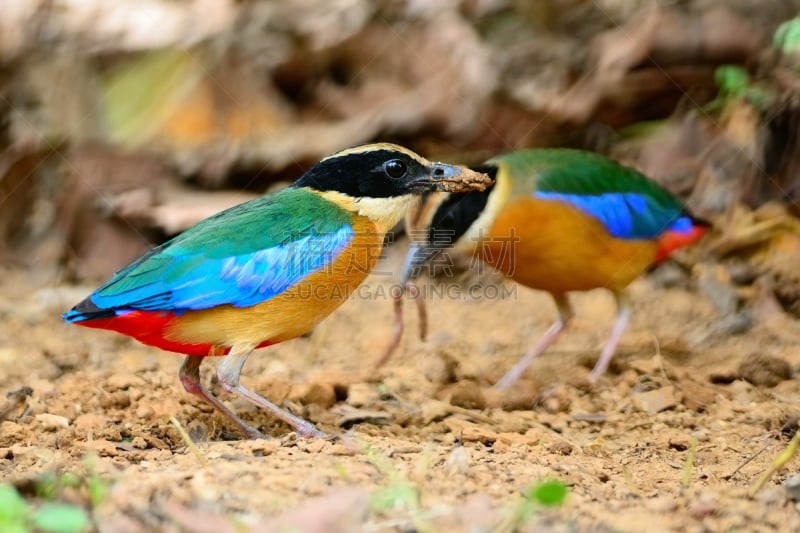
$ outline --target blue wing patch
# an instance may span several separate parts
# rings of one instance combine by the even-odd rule
[[[632,192],[620,193],[605,193],[593,195],[571,194],[553,192],[535,191],[534,196],[541,199],[566,202],[600,221],[613,237],[624,239],[652,239],[658,237],[667,231],[685,231],[691,228],[692,223],[690,219],[672,207],[659,204],[646,195]]]
[[[309,275],[331,264],[352,239],[353,229],[347,224],[334,233],[310,235],[269,248],[250,253],[220,258],[211,258],[200,255],[175,255],[172,249],[161,250],[146,258],[134,272],[122,272],[90,297],[93,303],[103,309],[131,309],[177,311],[206,309],[222,305],[232,305],[236,307],[248,307],[262,302],[280,294]]]

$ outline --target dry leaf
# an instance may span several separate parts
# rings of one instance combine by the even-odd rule
[[[444,11],[429,19],[390,28],[384,23],[374,23],[342,47],[339,60],[354,78],[346,87],[339,87],[331,83],[322,86],[318,93],[319,103],[325,109],[341,117],[369,117],[369,121],[377,131],[408,132],[417,130],[424,125],[441,128],[450,136],[464,135],[474,129],[481,109],[494,87],[494,71],[488,54],[472,27],[454,12]],[[391,53],[379,52],[391,49]]]
[[[24,235],[25,222],[31,214],[35,197],[39,187],[37,171],[44,158],[43,154],[26,152],[9,149],[0,154],[0,264],[7,259],[7,255],[13,244]]]
[[[592,117],[601,102],[608,100],[624,100],[623,108],[633,108],[637,92],[644,95],[644,105],[650,107],[664,99],[654,97],[654,84],[662,84],[661,90],[667,90],[676,95],[675,102],[683,97],[682,87],[696,90],[699,85],[711,85],[714,64],[742,62],[757,52],[761,44],[760,34],[750,22],[727,7],[711,6],[691,13],[652,2],[645,4],[621,26],[602,33],[594,38],[588,47],[591,56],[587,62],[584,76],[561,97],[552,101],[548,110],[561,121],[582,124]],[[687,70],[684,66],[694,67]]]
[[[174,235],[189,228],[202,220],[229,208],[260,196],[253,193],[225,191],[210,192],[193,190],[186,187],[166,187],[157,193],[152,189],[136,189],[110,197],[109,202],[117,216],[131,221],[144,227],[158,228],[168,235]]]
[[[25,2],[10,2],[4,5],[3,16],[0,20],[0,58],[8,61],[41,46],[42,33],[46,31],[46,40],[51,47],[65,43],[88,50],[106,53],[143,50],[167,47],[186,47],[230,29],[237,14],[236,3],[228,0],[185,0],[179,3],[166,0],[120,0],[113,2],[98,0],[59,0],[53,1],[34,0]]]
[[[155,188],[172,180],[169,171],[154,161],[139,154],[122,155],[100,145],[88,145],[72,151],[64,166],[67,179],[56,207],[56,223],[49,237],[61,247],[61,252],[74,268],[74,273],[86,279],[105,278],[144,252],[152,245],[141,230],[128,221],[115,217],[113,207],[107,201],[124,192],[148,187]]]

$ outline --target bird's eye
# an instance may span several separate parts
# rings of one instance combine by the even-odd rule
[[[407,172],[407,165],[403,161],[395,159],[389,161],[384,164],[384,169],[387,175],[395,179],[399,179],[403,177]]]

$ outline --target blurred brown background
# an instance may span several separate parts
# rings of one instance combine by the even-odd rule
[[[431,157],[474,163],[496,153],[528,146],[575,146],[604,152],[633,165],[685,197],[698,213],[724,223],[706,251],[715,257],[743,259],[744,277],[751,281],[766,273],[782,285],[781,302],[795,311],[798,279],[792,267],[800,258],[797,215],[800,192],[798,145],[799,50],[794,30],[800,1],[764,1],[508,0],[354,0],[261,2],[200,0],[11,2],[0,21],[0,259],[5,263],[46,269],[65,280],[98,280],[148,248],[208,215],[297,177],[311,163],[336,149],[377,139],[403,143]]]

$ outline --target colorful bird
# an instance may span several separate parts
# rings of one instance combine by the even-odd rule
[[[66,321],[88,327],[112,330],[165,350],[187,354],[179,375],[185,390],[199,396],[231,420],[249,438],[262,438],[262,434],[245,423],[200,384],[199,368],[205,356],[225,356],[216,373],[223,387],[273,414],[296,429],[302,436],[324,436],[312,424],[282,409],[238,382],[242,368],[253,349],[286,341],[308,332],[346,300],[379,260],[386,233],[401,220],[417,195],[434,190],[458,192],[484,188],[492,182],[486,175],[461,167],[430,162],[405,148],[390,144],[371,144],[341,151],[322,159],[290,187],[237,206],[209,218],[148,253],[117,274],[63,316]]]
[[[511,279],[525,286],[549,292],[557,305],[558,319],[505,376],[494,385],[505,389],[517,380],[536,357],[551,345],[573,318],[573,310],[566,296],[567,292],[606,288],[614,294],[619,309],[610,337],[590,375],[590,380],[595,381],[606,371],[619,340],[629,321],[631,308],[625,289],[640,274],[675,250],[698,240],[709,227],[708,223],[693,216],[678,199],[640,173],[594,153],[569,149],[528,149],[501,155],[473,169],[490,174],[496,180],[492,188],[460,194],[432,193],[408,213],[406,224],[414,239],[407,256],[402,277],[402,287],[419,274],[422,265],[446,248],[453,246],[476,256]],[[381,361],[386,360],[398,343],[402,330],[399,300],[395,300],[395,338]]]

